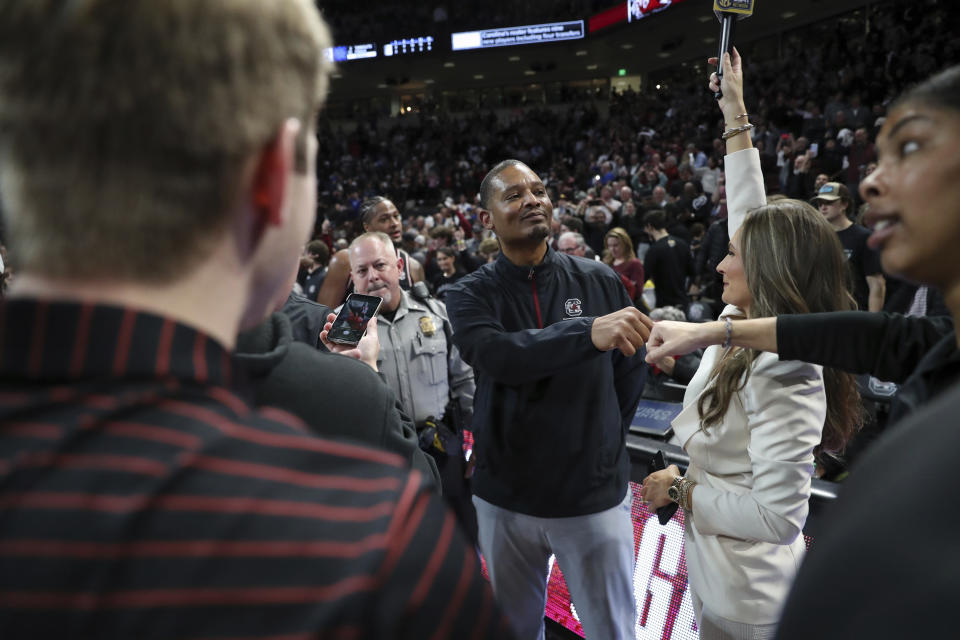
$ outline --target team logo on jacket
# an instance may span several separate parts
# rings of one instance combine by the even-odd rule
[[[573,298],[566,300],[565,305],[565,311],[568,316],[577,316],[581,315],[582,311],[582,304],[580,299]]]

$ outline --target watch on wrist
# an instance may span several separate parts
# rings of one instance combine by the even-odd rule
[[[673,479],[672,484],[668,487],[667,491],[667,495],[670,500],[679,504],[681,495],[680,490],[680,485],[683,480],[683,476],[678,476]]]

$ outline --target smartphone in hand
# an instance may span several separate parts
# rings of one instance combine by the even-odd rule
[[[658,519],[661,525],[666,525],[680,506],[676,503],[672,502],[656,509]],[[651,459],[651,467],[653,471],[658,471],[666,469],[667,465],[662,451],[658,450]]]
[[[382,302],[381,297],[354,293],[348,297],[334,321],[327,335],[327,339],[332,343],[352,346],[356,346],[364,334],[368,323],[377,313]]]

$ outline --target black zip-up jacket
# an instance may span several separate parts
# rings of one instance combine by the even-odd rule
[[[417,433],[411,419],[403,412],[401,404],[385,381],[367,365],[352,359],[323,351],[295,339],[289,314],[275,313],[257,327],[239,333],[234,360],[246,375],[252,396],[259,407],[276,406],[297,415],[314,432],[322,437],[354,440],[398,454],[439,488],[441,479],[434,460],[419,448]],[[299,317],[305,321],[320,304],[308,302],[308,308]]]
[[[629,359],[617,350],[602,353],[593,346],[591,334],[593,319],[632,305],[617,274],[604,264],[547,250],[544,260],[536,268],[515,266],[504,256],[456,282],[447,292],[447,306],[456,342],[465,361],[473,366],[476,380],[473,424],[477,467],[472,481],[475,495],[503,508],[539,517],[566,517],[594,513],[613,507],[625,498],[630,466],[624,440],[645,383],[644,349]]]

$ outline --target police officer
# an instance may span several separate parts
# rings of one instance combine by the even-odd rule
[[[474,387],[473,370],[461,358],[458,350],[449,338],[450,330],[445,307],[441,301],[417,297],[401,288],[400,277],[403,264],[396,254],[391,238],[382,232],[368,232],[356,238],[349,247],[349,258],[354,286],[357,293],[379,296],[383,299],[378,318],[379,352],[378,367],[421,432],[423,446],[434,456],[441,474],[444,495],[461,520],[468,534],[475,537],[475,516],[465,480],[465,466],[461,447],[463,426],[471,423]]]
[[[409,290],[415,282],[425,281],[424,267],[400,247],[403,229],[401,215],[393,202],[382,196],[374,196],[363,201],[359,208],[359,218],[364,231],[381,231],[390,237],[396,249],[396,256],[403,259],[400,275],[400,285],[402,289]],[[342,250],[335,253],[330,259],[327,272],[319,291],[314,299],[324,305],[332,308],[341,304],[350,292],[350,268],[348,250]]]

